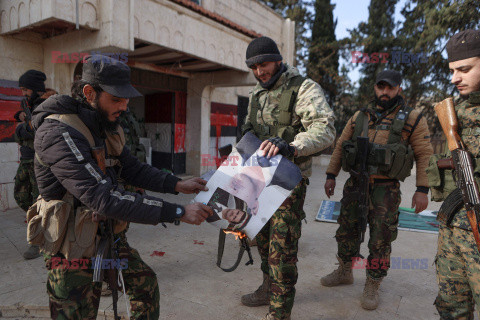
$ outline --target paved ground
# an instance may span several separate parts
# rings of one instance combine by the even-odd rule
[[[390,270],[389,275],[380,286],[381,304],[377,310],[368,312],[360,307],[359,298],[362,294],[365,277],[365,270],[354,270],[355,281],[353,285],[334,288],[328,288],[320,286],[320,278],[331,271],[335,266],[336,243],[333,237],[337,226],[333,224],[316,222],[314,218],[321,202],[325,197],[323,189],[325,167],[316,166],[307,195],[306,208],[308,224],[304,224],[299,253],[297,294],[292,316],[293,320],[347,319],[439,319],[433,304],[437,289],[433,264],[436,248],[437,234],[400,231],[398,238],[394,244],[392,257],[404,259],[426,259],[427,269],[411,269],[409,264],[403,269]],[[226,319],[260,319],[267,311],[267,307],[247,308],[240,304],[240,296],[256,288],[260,283],[259,257],[255,249],[253,267],[241,265],[234,273],[225,273],[216,267],[216,250],[218,231],[210,225],[192,226],[183,224],[179,226],[169,225],[167,229],[159,226],[132,225],[128,234],[130,245],[137,248],[144,259],[157,273],[161,294],[161,319],[189,320]],[[48,318],[48,301],[45,289],[46,274],[42,259],[23,261],[22,252],[26,249],[24,216],[19,209],[0,213],[0,256],[2,260],[0,267],[0,317],[19,318],[32,316]],[[414,178],[409,178],[402,186],[403,197],[402,206],[409,206],[415,187]],[[230,263],[236,255],[237,245],[232,239],[227,245],[226,256],[231,256]],[[338,179],[335,200],[339,200],[346,175],[341,175]],[[100,309],[110,314],[111,298],[102,298]],[[188,203],[192,196],[164,196],[179,203]],[[119,303],[121,310],[125,311],[125,303],[122,297]],[[166,252],[163,256],[152,255],[153,251]],[[366,256],[367,252],[365,244],[361,251]],[[432,205],[428,209],[438,209],[438,204]],[[101,311],[99,318],[105,318],[105,312]],[[226,258],[225,265],[230,264]]]

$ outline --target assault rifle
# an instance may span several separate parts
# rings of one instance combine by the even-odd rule
[[[31,123],[32,117],[32,115],[30,107],[28,105],[27,99],[23,99],[21,102],[21,106],[22,110],[26,115],[24,121],[32,132],[34,131],[33,127]]]
[[[369,184],[368,161],[369,151],[370,153],[369,144],[370,146],[368,135],[368,118],[365,114],[363,126],[362,136],[356,137],[357,151],[355,162],[356,166],[355,170],[351,170],[350,173],[356,180],[357,186],[357,190],[355,193],[359,208],[358,224],[359,240],[358,247],[356,255],[363,258],[360,254],[360,246],[364,241],[367,224],[367,220],[369,209]]]
[[[452,98],[448,98],[439,103],[434,107],[447,140],[448,147],[452,155],[454,170],[455,183],[460,191],[467,214],[468,219],[471,226],[478,250],[480,251],[480,235],[478,229],[478,221],[480,221],[480,203],[479,190],[474,178],[474,165],[471,157],[469,153],[466,149],[458,133],[458,120],[456,115]]]

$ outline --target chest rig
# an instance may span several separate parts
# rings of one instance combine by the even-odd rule
[[[286,89],[282,92],[278,108],[279,111],[277,119],[271,124],[258,124],[257,117],[259,111],[263,112],[263,108],[260,104],[259,97],[259,93],[252,96],[250,115],[249,120],[253,127],[253,131],[258,138],[263,141],[272,137],[280,137],[288,143],[293,142],[295,137],[303,128],[301,124],[297,126],[292,126],[292,114],[300,86],[307,79],[301,76],[297,76],[290,79],[286,85]],[[266,99],[265,106],[268,102]]]
[[[97,214],[82,204],[76,205],[80,201],[75,201],[73,195],[67,191],[62,199],[46,201],[40,196],[27,212],[27,239],[30,244],[39,246],[42,252],[52,256],[61,253],[69,260],[73,259],[90,258],[94,256],[101,237],[99,233],[99,224],[103,224],[103,221],[107,221],[106,217]],[[114,134],[108,133],[105,141],[106,149],[102,147],[96,147],[93,136],[88,128],[76,114],[52,114],[45,119],[53,119],[66,124],[80,132],[88,141],[94,158],[101,170],[105,173],[107,167],[120,166],[120,161],[114,158],[120,155],[125,144],[125,140],[122,129],[118,126],[118,133]],[[113,232],[118,233],[126,229],[128,222],[117,220],[112,220]],[[86,167],[101,184],[101,176],[87,163]],[[42,166],[47,166],[36,153],[35,157]]]
[[[398,112],[390,125],[377,125],[374,130],[389,130],[387,143],[383,145],[370,142],[369,146],[368,165],[368,173],[371,175],[378,175],[385,176],[391,179],[397,179],[402,181],[411,174],[411,170],[413,166],[414,156],[413,150],[407,141],[402,141],[402,131],[410,114],[413,109],[404,105]],[[365,124],[368,128],[369,117],[364,109],[356,117],[354,132],[351,140],[344,141],[342,144],[342,169],[348,172],[356,168],[357,143],[356,142],[358,135],[359,137]]]

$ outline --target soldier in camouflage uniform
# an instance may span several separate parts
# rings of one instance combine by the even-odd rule
[[[261,269],[263,273],[263,284],[253,293],[242,296],[242,304],[250,306],[270,305],[269,312],[263,319],[289,319],[293,307],[297,277],[297,261],[298,241],[301,235],[301,220],[305,218],[303,207],[309,176],[311,175],[312,155],[320,152],[331,145],[335,139],[334,115],[325,99],[322,89],[317,83],[300,75],[297,69],[282,63],[282,57],[275,42],[266,36],[254,40],[249,44],[246,54],[246,62],[258,81],[250,96],[247,119],[243,128],[243,134],[250,131],[263,141],[261,148],[269,158],[279,153],[296,163],[301,170],[303,178],[259,233],[256,238],[261,259]]]
[[[30,119],[25,112],[30,110],[30,114],[38,105],[47,98],[42,96],[47,91],[44,82],[47,78],[43,72],[35,70],[27,70],[19,79],[19,84],[22,94],[25,98],[22,102],[22,110],[18,111],[14,117],[19,123],[15,131],[15,141],[20,145],[20,163],[15,176],[14,191],[14,197],[19,207],[26,212],[30,206],[34,203],[39,194],[35,177],[33,160],[34,156],[33,144],[34,138],[34,132],[31,126]],[[38,246],[29,246],[28,250],[23,254],[25,259],[33,259],[40,256]]]
[[[474,319],[474,310],[475,304],[480,305],[480,256],[467,216],[466,211],[463,206],[453,217],[451,223],[447,225],[445,221],[440,221],[437,256],[436,263],[439,292],[435,304],[441,319]],[[449,67],[452,74],[452,83],[456,85],[463,101],[455,107],[459,125],[458,132],[466,148],[472,156],[474,165],[476,162],[475,177],[477,184],[479,184],[478,169],[480,154],[479,130],[480,124],[480,30],[465,30],[454,35],[446,45],[448,55]],[[451,189],[456,187],[446,185],[443,187]]]
[[[397,238],[398,210],[401,200],[400,183],[409,175],[415,158],[417,170],[416,182],[417,188],[412,200],[412,205],[417,213],[425,209],[428,203],[428,181],[425,171],[433,150],[430,143],[428,126],[426,120],[419,111],[408,108],[400,95],[401,74],[395,71],[385,70],[378,74],[374,89],[376,99],[367,108],[356,112],[348,122],[337,142],[326,172],[325,192],[328,197],[334,194],[335,180],[342,166],[345,171],[356,170],[356,154],[347,153],[356,150],[356,136],[368,136],[370,142],[368,163],[369,187],[369,208],[367,219],[370,227],[369,252],[366,271],[367,277],[361,303],[363,308],[369,310],[376,309],[379,303],[378,288],[390,265],[391,243]],[[353,283],[352,262],[360,256],[360,245],[358,187],[358,179],[352,175],[345,183],[336,237],[338,248],[337,258],[339,262],[339,268],[321,279],[321,284],[325,286],[334,286]],[[396,158],[394,153],[401,154],[401,150],[406,152]],[[392,155],[391,159],[386,159],[385,153]]]

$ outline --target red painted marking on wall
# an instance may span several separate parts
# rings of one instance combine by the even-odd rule
[[[154,252],[149,256],[164,256],[165,252],[156,251],[152,251]]]
[[[0,142],[14,142],[14,135],[17,123],[15,122],[0,121]]]
[[[0,94],[3,94],[9,96],[22,96],[22,92],[19,88],[5,87],[0,87]]]
[[[194,244],[203,245],[204,245],[204,241],[193,240],[194,242]]]
[[[174,152],[177,153],[182,153],[186,152],[185,149],[186,124],[175,124],[175,137],[174,142],[175,140],[174,147]]]
[[[0,100],[0,120],[13,121],[15,121],[14,117],[15,113],[21,109],[20,105],[20,101],[16,101]]]
[[[211,114],[211,125],[216,126],[231,126],[236,127],[237,125],[237,115],[232,114],[221,114],[217,112]]]

